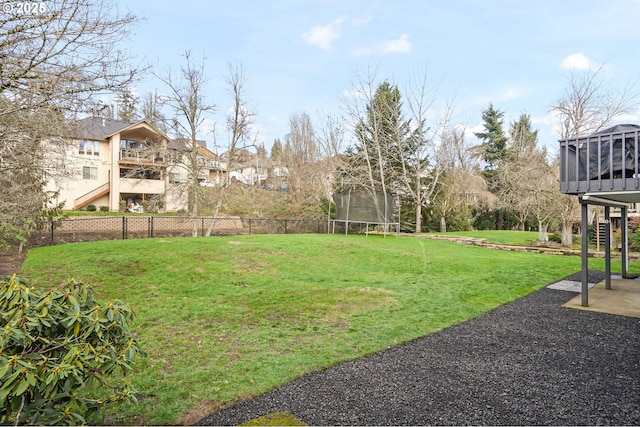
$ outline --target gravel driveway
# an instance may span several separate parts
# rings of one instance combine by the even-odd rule
[[[309,425],[640,425],[640,319],[560,307],[577,294],[545,288],[518,300],[495,309],[467,322],[390,349],[318,372],[308,374],[252,400],[245,401],[211,414],[199,421],[197,425],[235,425],[266,414],[287,410]]]

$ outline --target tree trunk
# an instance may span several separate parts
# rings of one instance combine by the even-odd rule
[[[205,236],[209,237],[211,234],[214,227],[217,215],[218,215],[222,205],[222,199],[226,192],[226,186],[221,192],[221,193],[215,206],[211,221],[206,231]]]
[[[447,229],[446,224],[446,220],[444,216],[441,216],[440,219],[440,232],[445,233],[446,233]]]
[[[198,237],[198,221],[197,214],[198,216],[197,204],[198,203],[194,202],[192,209],[193,226],[192,229],[192,237]],[[195,201],[195,196],[194,199]]]
[[[503,228],[503,220],[501,212],[499,210],[495,212],[495,222],[496,230],[502,230]]]
[[[415,233],[421,233],[422,231],[422,213],[421,206],[419,203],[416,207],[416,220]]]
[[[538,231],[538,240],[542,242],[547,242],[549,241],[548,236],[547,229],[548,231],[548,224],[544,224],[540,221],[539,220]]]
[[[562,225],[561,236],[561,245],[565,247],[573,247],[573,221],[563,221]]]

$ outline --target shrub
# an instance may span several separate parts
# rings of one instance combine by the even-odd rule
[[[562,239],[560,233],[553,233],[549,234],[549,241],[551,242],[558,243],[562,243]]]
[[[109,211],[109,207],[107,206],[100,206],[99,208],[100,212],[107,212]]]
[[[635,232],[631,232],[629,235],[628,240],[629,250],[633,252],[640,252],[640,230],[636,230]]]
[[[90,204],[86,206],[86,210],[89,211],[96,211],[97,209],[95,205],[91,204]]]
[[[136,354],[145,355],[127,326],[134,316],[130,308],[121,302],[100,303],[94,299],[90,286],[72,279],[61,288],[45,289],[32,287],[28,280],[14,276],[0,281],[0,422],[22,424],[84,424],[106,404],[117,402],[135,402],[135,392],[127,382],[115,375],[130,372],[132,359]],[[95,399],[87,397],[92,384],[108,388],[107,398]]]

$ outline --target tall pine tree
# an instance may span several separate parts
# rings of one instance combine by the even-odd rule
[[[508,139],[503,130],[503,120],[504,112],[494,108],[492,103],[490,103],[488,109],[482,112],[483,124],[485,131],[476,133],[474,135],[482,141],[479,147],[482,159],[487,163],[485,169],[489,171],[497,169],[499,161],[507,154],[507,143]]]
[[[136,117],[136,108],[139,102],[139,98],[135,95],[131,89],[127,89],[122,91],[121,91],[115,99],[117,106],[117,110],[118,118],[123,121],[129,122],[133,121]]]
[[[381,191],[386,194],[398,187],[398,168],[401,164],[400,158],[405,155],[403,148],[410,132],[410,123],[403,118],[402,111],[402,104],[400,91],[397,87],[386,81],[379,85],[366,108],[366,117],[361,120],[356,129],[358,140],[358,145],[355,150],[358,161],[367,165],[363,170],[367,173],[370,188]]]
[[[503,130],[503,120],[504,112],[494,108],[491,102],[488,108],[482,112],[483,124],[485,131],[476,133],[474,135],[482,141],[476,149],[482,159],[486,163],[484,176],[487,181],[489,190],[497,196],[499,190],[496,176],[500,161],[508,154],[508,149],[507,145],[508,139]],[[503,210],[496,210],[491,212],[488,212],[484,215],[493,217],[493,227],[498,230],[504,229],[506,217],[510,214]]]
[[[511,150],[518,155],[524,155],[531,154],[536,149],[538,140],[538,130],[532,130],[530,116],[526,114],[521,114],[519,120],[512,123],[509,131],[511,143],[510,146]]]

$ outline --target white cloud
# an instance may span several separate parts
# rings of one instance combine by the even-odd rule
[[[479,123],[474,126],[470,127],[465,127],[465,138],[471,139],[472,140],[477,139],[476,135],[474,134],[483,132],[486,130],[483,123]]]
[[[504,102],[512,100],[521,98],[531,93],[531,90],[523,87],[512,86],[506,88],[500,93],[493,98],[500,102]]]
[[[592,66],[592,61],[585,55],[581,53],[576,53],[568,56],[563,59],[560,64],[561,68],[569,70],[589,70]]]
[[[344,90],[342,93],[343,98],[349,100],[353,101],[354,100],[366,100],[368,96],[368,91],[363,87],[354,87],[348,90]]]
[[[324,50],[329,50],[333,41],[340,38],[340,29],[341,25],[345,20],[345,18],[339,18],[326,25],[313,27],[308,31],[302,34],[302,38],[308,43],[316,46]]]
[[[412,45],[408,40],[409,37],[408,34],[402,34],[398,39],[394,40],[386,41],[381,43],[380,47],[383,53],[408,53],[411,51]]]

